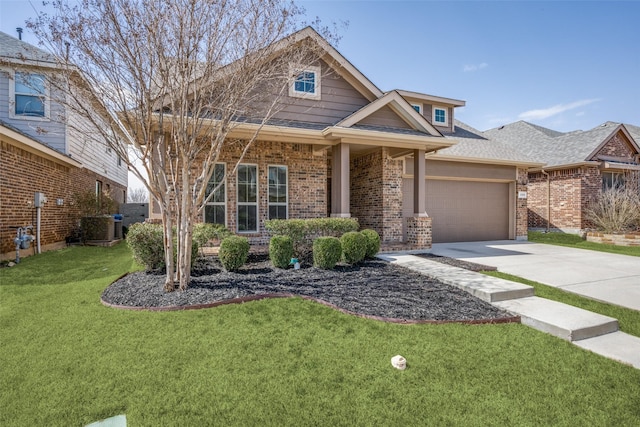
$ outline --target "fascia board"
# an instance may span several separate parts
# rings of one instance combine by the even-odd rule
[[[462,100],[431,95],[410,91],[397,89],[397,92],[402,96],[408,98],[412,98],[446,105],[451,106],[457,107],[466,105],[466,101]]]
[[[541,168],[545,163],[502,159],[479,158],[475,157],[471,157],[444,155],[436,153],[428,156],[427,160],[438,160],[456,162],[483,164],[500,165],[515,166],[527,168]]]
[[[5,127],[0,125],[0,136],[3,136],[2,140],[8,143],[24,150],[45,158],[52,161],[70,166],[81,168],[83,164],[43,144]]]
[[[547,166],[538,167],[534,167],[530,172],[547,171],[552,171],[580,167],[596,166],[596,167],[600,165],[600,162],[596,161],[585,161],[583,162],[579,162],[567,164],[557,165],[546,167]]]
[[[376,145],[401,148],[413,148],[418,149],[423,147],[431,151],[446,148],[455,145],[456,141],[451,139],[445,139],[441,137],[398,134],[393,134],[386,132],[330,126],[326,128],[322,133],[326,138],[343,142],[350,143]]]

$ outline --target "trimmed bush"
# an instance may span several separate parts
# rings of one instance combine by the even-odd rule
[[[379,235],[375,230],[371,229],[365,229],[360,232],[367,238],[366,253],[365,258],[373,258],[379,252],[380,248],[380,239]]]
[[[220,245],[218,257],[223,267],[228,271],[236,271],[247,262],[250,245],[246,237],[234,236],[230,236],[223,239]]]
[[[328,236],[326,237],[319,237],[314,240],[313,245],[313,262],[315,267],[326,269],[333,269],[342,256],[342,247],[340,241],[337,237]]]
[[[129,227],[126,240],[136,262],[145,266],[147,270],[153,270],[165,267],[164,252],[164,243],[163,230],[162,225],[146,223],[135,223]]]
[[[198,223],[194,225],[193,232],[193,241],[197,243],[200,248],[206,246],[209,241],[214,240],[221,240],[233,234],[225,227],[219,224],[203,223]]]
[[[133,223],[128,229],[126,241],[132,251],[134,259],[140,264],[144,265],[148,271],[161,269],[165,267],[164,250],[164,234],[162,224],[144,223]],[[199,248],[198,244],[194,239],[192,243],[191,262],[192,267],[197,258]],[[173,245],[174,251],[174,262],[177,258],[177,247],[174,229],[174,241]]]
[[[294,254],[297,258],[307,260],[311,259],[313,241],[318,237],[332,236],[339,237],[343,234],[350,231],[356,231],[360,228],[357,219],[353,218],[317,218],[313,219],[305,219],[271,220],[265,221],[265,229],[272,235],[281,235],[288,236],[292,239],[294,248]]]
[[[342,247],[343,257],[344,261],[349,264],[356,264],[364,259],[367,251],[367,246],[368,240],[363,234],[354,231],[345,233],[340,239]]]
[[[277,268],[286,269],[289,265],[291,259],[294,255],[294,251],[292,239],[288,236],[275,236],[270,239],[269,248],[269,256],[272,264]]]

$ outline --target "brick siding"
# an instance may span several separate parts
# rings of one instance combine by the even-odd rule
[[[11,226],[36,224],[36,210],[33,206],[34,192],[43,192],[48,200],[41,212],[41,248],[64,242],[65,238],[76,225],[79,218],[77,210],[72,204],[73,194],[86,191],[95,191],[96,180],[102,180],[104,190],[108,185],[116,201],[123,202],[126,187],[86,169],[60,164],[2,141],[0,147],[0,258],[13,258],[15,251],[14,239],[16,231]],[[63,199],[62,207],[56,204],[57,199]],[[25,255],[31,254],[32,250],[25,250]]]

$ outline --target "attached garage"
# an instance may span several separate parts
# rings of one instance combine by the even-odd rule
[[[426,212],[432,219],[432,237],[433,243],[514,239],[514,225],[515,207],[514,198],[510,196],[515,190],[516,167],[494,166],[448,162],[427,161],[426,196]],[[405,176],[403,180],[403,215],[404,219],[414,216],[413,207],[413,178]]]

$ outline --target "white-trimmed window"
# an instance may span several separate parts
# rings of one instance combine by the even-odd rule
[[[295,76],[289,90],[289,95],[295,97],[317,99],[321,99],[321,79],[320,75],[321,69],[319,66],[295,67],[291,67],[293,77]]]
[[[438,107],[433,107],[433,124],[435,125],[446,126],[448,123],[447,110],[446,108]]]
[[[422,104],[411,104],[411,105],[415,111],[416,111],[420,114],[422,114],[423,110],[423,108]]]
[[[240,164],[237,170],[237,232],[258,232],[258,169],[257,165]]]
[[[226,227],[226,184],[225,180],[226,172],[226,165],[223,163],[216,163],[214,166],[214,171],[207,185],[206,196],[208,200],[205,206],[204,215],[204,221],[207,223],[219,224]],[[213,191],[213,194],[209,200],[209,197]]]
[[[288,219],[288,185],[287,166],[268,166],[268,199],[269,219]]]
[[[27,118],[44,119],[49,117],[46,82],[44,75],[22,72],[14,72],[14,79],[10,96],[13,103],[13,107],[11,111],[13,117]]]

